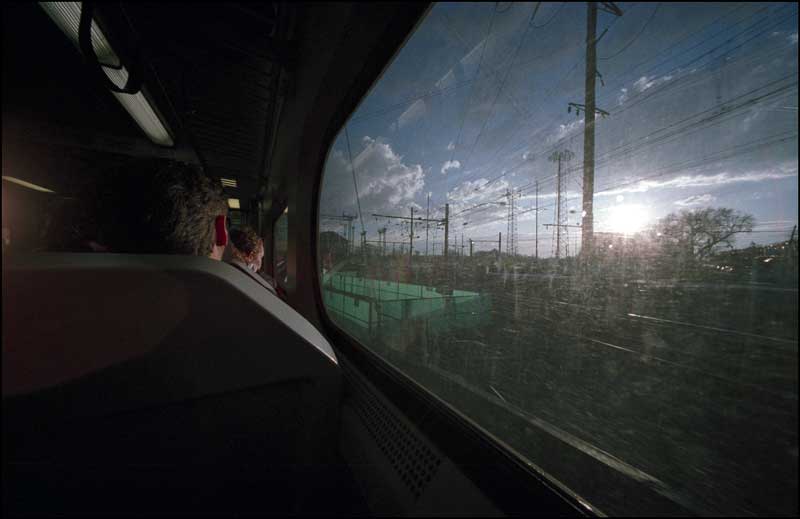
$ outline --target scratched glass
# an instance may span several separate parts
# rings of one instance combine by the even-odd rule
[[[601,512],[617,515],[668,513],[714,515],[797,514],[798,304],[797,5],[788,3],[639,3],[436,4],[335,138],[326,161],[320,201],[319,238],[320,287],[329,318],[358,341],[470,418],[476,425]]]

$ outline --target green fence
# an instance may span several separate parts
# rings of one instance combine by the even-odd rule
[[[424,322],[428,333],[439,333],[460,329],[479,326],[487,322],[490,311],[490,296],[468,291],[452,290],[452,294],[443,294],[430,287],[405,283],[364,278],[353,274],[339,272],[323,275],[323,298],[326,308],[335,321],[362,340],[381,335],[400,333],[411,324]]]

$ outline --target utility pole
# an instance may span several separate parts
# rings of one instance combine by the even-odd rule
[[[517,237],[515,203],[516,194],[511,190],[507,190],[506,196],[508,200],[507,205],[508,210],[507,215],[507,256],[516,256]]]
[[[367,252],[366,243],[367,245],[366,238],[366,231],[362,230],[360,234],[361,236],[361,245],[362,257],[366,257]]]
[[[469,239],[470,255],[471,258],[473,255],[473,248],[475,243],[486,243],[497,244],[498,246],[498,251],[500,246],[500,241],[499,239],[496,243],[494,240],[477,240]]]
[[[535,258],[538,259],[538,214],[539,210],[538,206],[539,184],[537,179],[535,182]]]
[[[565,223],[566,211],[562,217],[562,207],[566,201],[562,199],[562,194],[565,183],[562,180],[562,162],[566,162],[572,159],[574,155],[569,149],[554,151],[547,159],[557,163],[557,178],[556,201],[556,210],[554,226],[555,232],[555,247],[554,254],[557,259],[561,257],[561,242],[562,228],[566,227]]]
[[[427,221],[429,219],[430,203],[430,193],[428,193],[427,199],[426,220],[426,235],[425,254],[427,257],[428,253],[428,249],[429,229],[429,224]]]
[[[443,223],[443,220],[414,217],[414,209],[412,206],[411,211],[411,218],[408,217],[392,215],[372,214],[373,217],[380,218],[395,219],[410,222],[409,252],[409,256],[413,255],[414,223],[415,220],[419,222],[423,221],[428,222],[435,222],[438,224]],[[400,254],[405,254],[403,246]]]
[[[502,245],[502,232],[499,232],[498,237],[498,259],[499,261],[501,257]]]
[[[461,239],[461,249],[460,256],[463,256],[464,254],[464,235],[462,232]]]
[[[582,206],[582,229],[581,238],[582,254],[590,255],[593,248],[593,207],[595,156],[595,126],[596,114],[600,113],[604,117],[608,115],[607,111],[596,109],[596,79],[599,75],[596,51],[597,42],[604,36],[605,32],[599,38],[596,36],[598,3],[589,1],[587,5],[587,22],[585,80],[585,99],[583,105],[570,103],[568,111],[574,107],[578,116],[581,110],[585,112],[584,131],[584,154]],[[621,17],[624,12],[612,2],[600,2],[602,10]]]
[[[413,250],[414,228],[414,209],[413,205],[410,209],[410,226],[409,241],[410,239],[409,248],[409,266],[410,268],[413,258]]]
[[[378,230],[379,239],[378,240],[378,245],[381,252],[381,256],[386,256],[386,227],[384,227]]]
[[[444,223],[445,227],[444,246],[443,253],[446,258],[448,255],[448,250],[449,228],[449,202],[445,206],[445,214]]]
[[[586,256],[590,255],[593,242],[593,206],[594,184],[595,134],[595,80],[597,71],[596,64],[596,37],[597,15],[597,3],[588,1],[587,24],[586,73],[585,86],[585,103],[586,107],[584,133],[584,170],[582,208],[582,250]]]

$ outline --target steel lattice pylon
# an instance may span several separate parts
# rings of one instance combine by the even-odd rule
[[[509,256],[516,256],[518,251],[517,248],[517,224],[515,208],[515,200],[519,193],[514,193],[513,190],[507,190],[505,195],[507,199],[507,230],[506,253]]]

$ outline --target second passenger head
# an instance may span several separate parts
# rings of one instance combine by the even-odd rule
[[[234,258],[245,265],[254,272],[260,271],[262,266],[262,261],[265,253],[263,240],[254,229],[248,226],[244,226],[230,230],[230,236],[232,247],[232,254]]]

